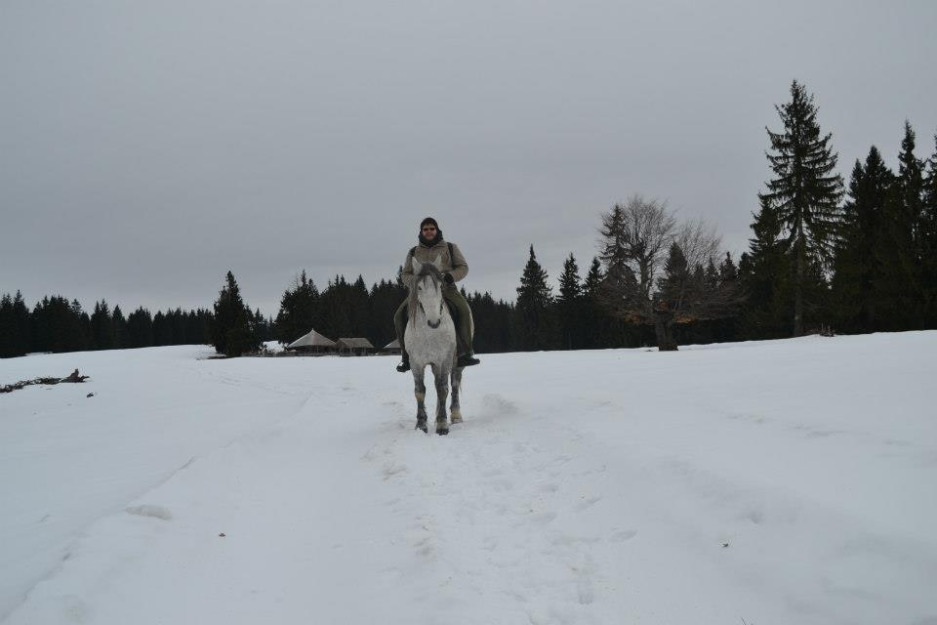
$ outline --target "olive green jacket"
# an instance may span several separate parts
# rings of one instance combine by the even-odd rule
[[[402,279],[406,285],[410,285],[413,277],[413,269],[411,258],[414,257],[422,263],[432,263],[439,256],[442,271],[451,274],[455,282],[461,281],[467,276],[469,268],[466,260],[457,244],[441,240],[431,247],[420,244],[408,251],[403,267]],[[450,245],[452,253],[450,257]]]

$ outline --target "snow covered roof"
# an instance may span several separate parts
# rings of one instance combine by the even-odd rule
[[[361,348],[374,349],[373,345],[366,338],[341,338],[337,341],[336,346],[340,347],[356,349]]]
[[[396,339],[391,342],[386,345],[385,345],[383,349],[387,350],[396,349],[400,349],[399,339]]]
[[[303,347],[334,347],[336,343],[312,329],[310,332],[291,343],[287,347],[287,349],[293,349]]]

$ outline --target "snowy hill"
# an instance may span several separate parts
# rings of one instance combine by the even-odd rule
[[[31,387],[0,397],[0,617],[3,624],[370,623],[710,623],[766,625],[852,623],[937,625],[937,388],[937,331],[692,347],[673,353],[637,350],[489,355],[465,376],[462,423],[447,438],[415,432],[412,378],[395,373],[390,357],[205,360],[209,350],[191,347],[37,356],[0,361],[0,384],[79,369],[92,378],[87,384]]]

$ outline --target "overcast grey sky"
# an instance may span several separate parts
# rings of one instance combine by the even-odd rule
[[[832,132],[843,178],[874,143],[894,167],[906,118],[916,128],[919,157],[932,155],[937,127],[937,2],[681,2],[461,0],[457,2],[170,0],[156,2],[1,0],[0,22],[0,293],[21,289],[29,305],[48,293],[79,299],[88,310],[100,297],[125,308],[209,307],[231,268],[249,304],[275,316],[282,292],[304,267],[322,289],[336,273],[373,282],[394,276],[425,215],[435,215],[448,238],[460,244],[472,268],[464,286],[512,300],[531,243],[554,282],[568,253],[574,252],[583,274],[595,252],[600,212],[636,193],[665,200],[683,218],[703,217],[714,224],[735,257],[746,248],[757,194],[769,176],[765,127],[780,128],[774,105],[786,101],[795,77],[816,95],[822,129]]]

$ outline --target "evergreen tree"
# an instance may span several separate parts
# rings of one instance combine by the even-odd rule
[[[811,282],[817,267],[832,259],[835,232],[840,218],[839,204],[843,185],[841,177],[833,173],[838,159],[830,144],[831,134],[821,135],[814,98],[795,79],[791,86],[791,101],[776,108],[783,124],[783,131],[776,133],[767,128],[772,150],[767,156],[775,177],[767,183],[767,192],[761,195],[764,207],[776,212],[778,221],[786,230],[793,263],[793,332],[796,337],[804,334],[805,325],[804,318]]]
[[[21,355],[16,348],[15,326],[12,297],[8,293],[4,293],[0,299],[0,358],[7,358]]]
[[[747,303],[741,317],[744,331],[750,338],[775,338],[789,334],[791,281],[792,275],[788,241],[781,238],[782,227],[777,215],[766,198],[760,197],[761,208],[751,226],[754,236],[749,242],[749,252],[742,255],[739,268],[739,279],[742,296]]]
[[[115,305],[112,317],[112,321],[114,341],[114,347],[118,349],[124,349],[129,347],[129,329],[128,324],[119,305]]]
[[[719,289],[726,293],[731,293],[731,303],[728,315],[716,321],[714,329],[714,340],[721,342],[738,340],[738,334],[740,315],[744,300],[739,283],[739,270],[734,261],[730,252],[726,252],[726,257],[718,267],[719,281]]]
[[[329,281],[328,286],[323,292],[321,297],[322,327],[321,333],[335,340],[342,338],[352,338],[358,336],[355,332],[353,320],[349,313],[352,287],[347,282],[343,275],[336,275],[333,281]]]
[[[320,295],[313,280],[307,278],[306,270],[303,270],[292,286],[286,290],[281,298],[281,305],[274,324],[274,336],[282,344],[288,344],[314,329],[320,332],[326,331],[322,326],[322,316],[320,310]]]
[[[664,274],[660,280],[658,296],[661,301],[670,303],[668,308],[682,308],[682,300],[690,300],[697,296],[695,292],[703,285],[695,285],[693,279],[693,273],[681,248],[677,243],[673,242],[670,247],[664,270]]]
[[[63,351],[77,351],[86,350],[91,347],[92,339],[92,335],[90,317],[83,309],[80,303],[77,299],[73,299],[71,305],[72,316],[69,320],[71,325],[68,334],[69,338],[68,347]]]
[[[200,308],[192,314],[190,318],[188,335],[192,344],[210,344],[211,328],[213,325],[213,316],[211,312]]]
[[[25,302],[21,292],[17,291],[13,301],[13,310],[15,341],[15,349],[20,354],[25,354],[30,353],[33,349],[31,337],[31,317],[30,312]]]
[[[480,294],[476,292],[466,297],[473,312],[475,323],[475,334],[474,345],[476,353],[488,353],[509,351],[515,348],[516,344],[513,333],[513,323],[515,311],[512,305],[501,300],[495,301],[490,293]]]
[[[719,267],[719,278],[722,284],[727,284],[736,282],[738,278],[738,269],[733,260],[730,252],[726,252],[726,257]]]
[[[271,319],[265,318],[258,307],[253,314],[253,322],[256,328],[257,335],[260,341],[263,342],[274,340],[273,327],[273,320]]]
[[[561,334],[562,347],[566,349],[578,349],[582,343],[581,337],[584,332],[582,314],[582,288],[578,271],[578,266],[572,252],[564,263],[563,271],[560,277],[559,297],[556,302]]]
[[[924,180],[923,175],[924,165],[915,155],[915,135],[910,125],[906,120],[899,158],[899,167],[889,199],[885,204],[885,213],[882,225],[888,237],[888,245],[883,247],[880,259],[887,277],[881,286],[882,293],[890,305],[887,313],[888,329],[898,330],[923,327],[923,300],[921,268],[924,261],[922,217],[924,213],[923,200]]]
[[[850,180],[837,247],[832,284],[839,329],[852,332],[870,332],[884,328],[883,308],[887,307],[883,292],[888,288],[883,262],[889,251],[884,231],[885,208],[892,193],[894,176],[885,164],[877,148],[872,146],[863,166],[857,159]]]
[[[641,299],[639,286],[634,271],[630,265],[633,260],[632,243],[624,207],[616,203],[608,214],[603,215],[600,233],[602,240],[600,256],[605,266],[604,277],[601,286],[602,301],[617,316],[626,316],[637,300]]]
[[[45,352],[49,351],[50,338],[49,327],[49,321],[47,312],[50,301],[49,296],[44,296],[42,300],[38,301],[35,305],[31,313],[31,341],[34,351],[39,352]]]
[[[935,150],[928,162],[922,193],[923,198],[920,234],[923,260],[921,268],[922,274],[921,284],[924,306],[924,320],[927,328],[937,328],[937,135],[934,135]]]
[[[155,346],[165,346],[173,344],[172,326],[170,321],[162,311],[158,311],[153,317],[153,340]]]
[[[598,257],[594,257],[589,270],[583,284],[582,292],[584,297],[591,298],[597,297],[604,278],[604,275],[601,268],[601,264]]]
[[[569,256],[564,262],[564,268],[559,280],[560,284],[558,302],[566,303],[570,304],[576,302],[582,294],[582,285],[580,284],[579,269],[573,254],[571,252]]]
[[[554,346],[554,328],[551,309],[553,301],[552,292],[547,283],[548,275],[538,262],[531,244],[527,262],[520,280],[520,285],[517,289],[516,318],[517,337],[520,347],[525,350],[536,350],[549,349]]]
[[[582,306],[583,332],[581,338],[583,348],[618,347],[629,346],[639,344],[631,342],[633,332],[627,332],[631,327],[622,320],[610,315],[604,301],[603,285],[605,276],[602,270],[601,263],[598,257],[594,257],[582,286]]]
[[[105,300],[95,303],[95,307],[90,319],[91,327],[93,348],[99,350],[105,350],[114,348],[114,339],[113,324],[109,308]]]
[[[369,292],[362,275],[359,274],[358,278],[351,286],[347,294],[348,298],[346,313],[350,318],[352,329],[351,337],[367,337],[371,325],[370,320],[370,311]]]
[[[407,290],[401,281],[386,281],[382,279],[380,283],[373,286],[369,296],[370,326],[369,333],[366,335],[375,347],[381,348],[394,340],[396,336],[393,320],[394,315],[398,307],[407,298]]]
[[[260,341],[256,333],[256,329],[252,322],[252,314],[249,308],[242,299],[238,285],[232,272],[228,271],[226,278],[226,282],[214,304],[214,321],[212,329],[212,343],[218,353],[233,357],[258,350],[260,346]]]
[[[128,320],[128,346],[132,348],[149,347],[154,346],[153,327],[153,322],[151,314],[148,310],[140,307],[129,315]]]

